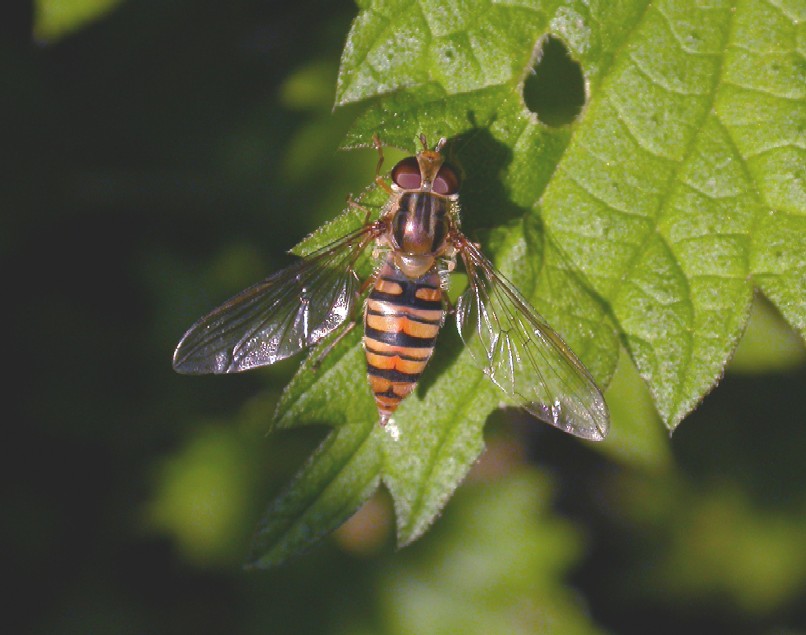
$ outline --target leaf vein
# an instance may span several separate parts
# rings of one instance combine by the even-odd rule
[[[563,172],[572,183],[578,187],[589,196],[594,202],[598,203],[604,207],[609,211],[624,217],[632,219],[638,218],[639,219],[652,220],[651,216],[630,211],[625,209],[621,209],[603,199],[586,186],[585,182],[581,181],[571,172],[563,168]]]
[[[613,99],[611,95],[607,95],[606,98],[614,108],[616,115],[616,119],[621,123],[622,127],[629,137],[637,147],[640,150],[655,158],[670,161],[670,157],[664,156],[647,145],[646,143],[632,128],[620,102]]]
[[[674,95],[684,96],[682,97],[706,96],[709,91],[688,91],[680,88],[672,87],[669,83],[664,81],[659,77],[649,72],[632,53],[630,59],[637,71],[654,85],[663,90]]]
[[[665,21],[670,32],[681,50],[689,55],[701,57],[717,57],[721,54],[714,52],[703,52],[692,49],[685,43],[683,38],[677,31],[671,18],[663,9],[662,6],[653,6],[657,12]]]
[[[766,3],[774,9],[778,11],[785,17],[791,21],[793,25],[797,25],[803,18],[800,16],[795,15],[791,15],[786,9],[786,8],[776,3],[771,0],[767,0]]]
[[[801,94],[792,95],[779,93],[768,89],[742,84],[733,80],[723,78],[721,82],[723,86],[730,86],[753,93],[771,97],[789,102],[793,102],[797,105],[801,104],[804,96]]]

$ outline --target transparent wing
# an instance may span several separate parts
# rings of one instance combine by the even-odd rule
[[[586,439],[602,440],[609,430],[609,414],[602,394],[587,370],[563,341],[523,297],[463,235],[455,241],[467,269],[469,282],[467,289],[459,299],[456,308],[457,327],[461,338],[484,373],[520,406],[538,418],[567,432]]]
[[[348,319],[355,304],[360,284],[352,267],[374,235],[374,225],[369,225],[336,241],[243,291],[198,321],[185,333],[174,353],[173,366],[176,371],[186,374],[233,373],[271,364],[290,356],[317,342]]]

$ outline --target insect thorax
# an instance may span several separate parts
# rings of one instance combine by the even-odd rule
[[[435,254],[440,251],[445,241],[448,230],[448,224],[449,200],[429,192],[405,192],[399,198],[393,212],[391,229],[395,244],[398,249],[408,254],[417,255]]]

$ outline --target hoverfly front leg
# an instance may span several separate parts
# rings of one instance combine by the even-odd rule
[[[378,161],[376,166],[375,183],[389,194],[393,194],[393,191],[389,185],[384,181],[380,173],[384,160],[382,144],[377,133],[373,134],[373,143],[379,155]]]

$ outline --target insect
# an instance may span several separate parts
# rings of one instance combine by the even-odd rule
[[[364,225],[235,296],[191,326],[177,346],[173,360],[174,370],[185,374],[234,373],[274,363],[311,346],[340,329],[342,334],[356,324],[356,310],[363,302],[364,346],[370,387],[374,395],[381,425],[386,425],[402,400],[412,392],[432,355],[439,330],[452,311],[461,338],[476,365],[514,402],[536,417],[567,432],[589,440],[602,440],[608,432],[609,414],[601,392],[579,359],[519,292],[460,230],[458,173],[443,158],[444,137],[431,150],[421,134],[422,151],[397,163],[391,171],[391,186],[378,176],[375,181],[390,195],[377,220],[370,222],[368,213]],[[447,290],[458,256],[468,277],[468,285],[450,312]],[[359,258],[370,246],[378,261],[373,275],[362,284],[354,268]],[[383,160],[380,142],[375,139],[379,153],[378,174]]]

